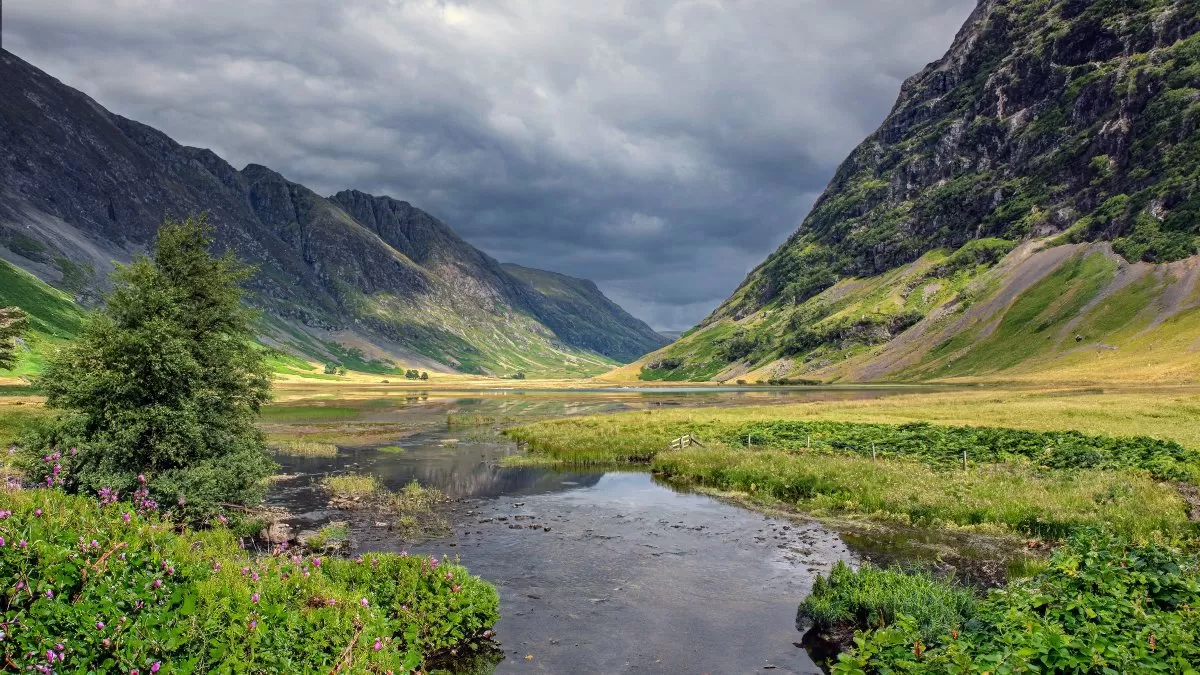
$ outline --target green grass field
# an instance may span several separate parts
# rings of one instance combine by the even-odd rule
[[[965,389],[961,392],[908,394],[880,399],[721,409],[653,411],[552,420],[509,430],[510,437],[529,443],[533,457],[581,464],[647,463],[661,476],[678,483],[737,493],[763,503],[784,503],[818,515],[867,517],[915,525],[960,528],[1058,538],[1101,524],[1133,537],[1191,532],[1187,503],[1166,479],[1195,481],[1200,440],[1200,392],[1171,389],[1121,392]],[[669,451],[670,439],[693,433],[705,446]],[[963,450],[969,451],[966,470],[957,459]]]

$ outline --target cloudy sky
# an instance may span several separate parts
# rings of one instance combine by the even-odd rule
[[[659,330],[684,329],[704,317],[797,226],[840,162],[887,114],[904,79],[941,55],[975,4],[974,0],[9,0],[3,4],[3,46],[115,111],[158,128],[182,143],[211,148],[237,166],[260,162],[326,195],[346,187],[403,198],[445,220],[468,240],[499,259],[591,278],[612,298]]]

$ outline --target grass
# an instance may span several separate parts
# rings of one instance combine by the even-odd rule
[[[281,440],[270,443],[273,450],[279,454],[291,456],[314,457],[335,457],[338,453],[338,447],[331,443],[296,440]]]
[[[617,456],[642,456],[665,447],[669,439],[691,431],[702,440],[730,435],[746,424],[785,421],[832,421],[895,424],[928,422],[936,425],[987,426],[1036,431],[1077,431],[1093,435],[1142,436],[1175,441],[1189,448],[1200,448],[1200,389],[1179,387],[1091,389],[1052,388],[1004,389],[965,387],[949,391],[924,391],[858,400],[816,401],[807,403],[700,410],[683,408],[588,416],[542,422],[509,431],[511,437],[531,442],[536,450],[580,461],[610,461]]]
[[[726,448],[696,448],[662,453],[653,458],[653,471],[669,480],[747,494],[758,499],[788,503],[814,515],[861,515],[915,526],[968,528],[983,532],[1007,532],[1056,539],[1090,527],[1106,526],[1130,536],[1147,536],[1153,533],[1183,534],[1192,530],[1184,500],[1173,487],[1157,482],[1142,472],[1090,470],[1043,470],[1023,462],[986,465],[966,471],[937,471],[916,462],[766,450],[754,451]]]
[[[311,550],[322,550],[328,545],[347,540],[351,534],[348,525],[343,522],[334,522],[324,526],[313,536],[308,539],[306,543],[307,547]]]
[[[839,560],[826,577],[817,576],[811,593],[800,605],[797,617],[798,626],[809,625],[820,634],[830,634],[838,631],[880,628],[892,623],[902,614],[914,619],[918,633],[924,641],[929,641],[962,627],[974,614],[976,598],[971,590],[954,584],[952,580],[936,578],[926,571],[905,571],[899,568],[882,569],[866,563],[857,571]]]
[[[677,482],[748,494],[760,501],[781,501],[817,514],[865,516],[914,524],[1061,538],[1087,527],[1106,524],[1125,534],[1140,535],[1190,532],[1184,501],[1172,487],[1154,480],[1152,473],[1168,479],[1195,475],[1195,447],[1200,446],[1200,426],[1194,423],[1200,404],[1196,390],[1168,389],[1105,394],[1092,391],[965,390],[947,393],[917,393],[870,400],[723,409],[649,411],[553,420],[510,430],[508,435],[531,445],[532,457],[584,464],[647,462],[661,475]],[[707,447],[667,452],[667,443],[684,433],[694,433]],[[1065,428],[1090,434],[1026,434],[966,426],[983,423],[1039,432]],[[1125,442],[1095,435],[1104,432],[1127,437],[1144,432],[1182,445],[1146,439]],[[956,461],[965,445],[971,459],[967,472]],[[745,432],[760,434],[754,449],[745,449]],[[874,437],[879,461],[872,461],[869,444]],[[899,426],[929,420],[936,425]]]
[[[7,456],[7,448],[15,442],[21,434],[39,421],[50,417],[53,413],[40,405],[24,405],[0,404],[0,448]]]
[[[377,448],[377,449],[380,452],[397,454],[405,452],[405,448],[401,446],[395,445],[390,445]]]
[[[450,532],[451,524],[437,512],[437,507],[449,501],[445,494],[435,488],[423,487],[414,479],[399,492],[388,495],[388,505],[398,518],[396,524],[400,535],[409,538],[442,536]]]
[[[262,411],[262,422],[282,424],[293,423],[315,423],[352,420],[359,418],[361,410],[351,407],[332,405],[304,404],[306,405],[272,405],[264,407]]]
[[[360,500],[371,497],[381,492],[383,488],[381,481],[373,475],[357,474],[346,474],[348,475],[329,476],[322,480],[322,487],[330,494],[331,498],[346,500]]]
[[[361,560],[250,554],[230,529],[187,530],[135,513],[127,501],[103,507],[90,498],[68,496],[54,490],[36,489],[3,493],[4,508],[13,512],[0,520],[0,536],[10,544],[0,548],[0,587],[5,588],[8,620],[19,617],[20,629],[9,631],[0,648],[7,670],[62,669],[84,672],[152,672],[160,662],[163,672],[186,668],[192,672],[404,672],[437,670],[451,653],[472,654],[479,639],[498,619],[498,597],[494,588],[453,563],[420,556],[373,554]]]
[[[67,295],[51,287],[35,277],[13,266],[5,261],[0,260],[0,306],[16,306],[26,311],[29,316],[30,329],[14,369],[0,372],[4,376],[38,375],[42,372],[47,354],[79,333],[87,314]]]

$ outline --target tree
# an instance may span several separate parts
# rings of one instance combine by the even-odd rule
[[[332,375],[337,374],[339,365],[335,363],[327,363],[324,367],[324,374],[328,375]]]
[[[10,369],[15,366],[17,358],[16,349],[19,340],[28,326],[28,318],[25,312],[17,307],[1,307],[0,312],[0,369]]]
[[[262,498],[264,480],[275,468],[267,453],[262,433],[255,426],[261,407],[270,397],[270,371],[263,352],[253,344],[253,311],[244,306],[242,285],[253,271],[229,254],[219,258],[210,255],[211,229],[204,216],[181,222],[167,221],[160,229],[152,257],[141,256],[113,272],[114,289],[103,308],[89,320],[79,338],[52,358],[40,382],[47,396],[47,407],[61,411],[55,422],[27,437],[26,465],[70,491],[94,493],[103,489],[141,493],[140,504],[163,503],[189,519],[212,513],[223,503],[250,504]],[[58,478],[49,463],[62,464]],[[46,462],[58,450],[62,459]]]
[[[424,381],[429,379],[429,376],[427,372],[423,371],[422,371],[420,375],[420,379]]]
[[[405,375],[406,379],[414,380],[419,378],[419,372],[414,369],[409,369],[405,371]]]

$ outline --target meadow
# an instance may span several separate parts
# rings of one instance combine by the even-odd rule
[[[733,493],[762,504],[781,503],[818,516],[855,516],[925,527],[951,527],[1059,539],[1091,527],[1106,526],[1129,537],[1193,531],[1187,492],[1175,484],[1200,482],[1200,438],[1194,416],[1200,408],[1200,394],[1191,389],[1102,392],[1094,390],[968,390],[906,394],[878,399],[722,409],[649,411],[553,420],[508,430],[509,436],[529,446],[533,458],[572,464],[642,463],[669,482]],[[670,439],[691,433],[704,445],[669,450]]]

